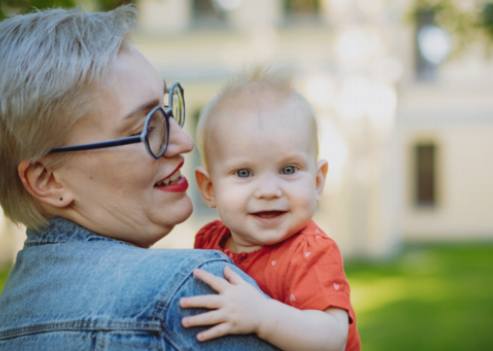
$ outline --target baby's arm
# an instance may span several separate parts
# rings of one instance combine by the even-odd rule
[[[200,333],[196,336],[201,342],[229,334],[239,334],[254,333],[261,338],[284,350],[344,350],[348,332],[348,316],[345,310],[331,308],[325,311],[309,310],[300,310],[264,296],[248,284],[238,275],[226,266],[224,273],[226,280],[199,269],[194,272],[195,277],[201,280],[219,293],[215,295],[207,295],[184,298],[180,301],[183,308],[206,308],[212,310],[201,314],[184,318],[182,322],[185,327],[211,326],[212,327]]]

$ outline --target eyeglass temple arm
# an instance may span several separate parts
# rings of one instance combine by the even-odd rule
[[[66,152],[73,151],[80,151],[117,146],[124,145],[141,142],[143,137],[140,135],[138,136],[134,136],[113,140],[95,143],[75,145],[69,146],[60,147],[50,150],[50,153]]]

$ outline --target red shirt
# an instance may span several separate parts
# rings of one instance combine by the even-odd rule
[[[230,231],[221,221],[217,220],[202,227],[196,236],[194,247],[200,249],[212,249],[221,250],[229,256],[234,263],[256,280],[260,288],[272,298],[299,309],[311,309],[324,311],[329,308],[337,308],[346,310],[350,318],[350,323],[346,351],[360,351],[360,340],[356,325],[355,315],[350,302],[350,288],[344,272],[342,258],[336,243],[311,220],[303,230],[284,241],[274,245],[261,247],[258,251],[247,253],[235,253],[224,247],[230,236]]]

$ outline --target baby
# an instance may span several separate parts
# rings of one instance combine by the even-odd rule
[[[317,125],[312,111],[305,99],[288,86],[270,77],[257,75],[229,86],[206,106],[200,118],[198,129],[198,140],[204,166],[196,171],[196,180],[203,198],[208,206],[216,208],[221,219],[208,224],[201,229],[195,238],[195,248],[216,249],[224,252],[241,268],[256,280],[261,289],[274,299],[268,299],[227,268],[224,273],[226,280],[198,269],[193,274],[217,291],[217,295],[191,297],[181,299],[181,306],[187,308],[207,308],[211,311],[182,319],[184,327],[212,326],[196,335],[198,339],[203,341],[229,334],[254,333],[282,350],[360,350],[360,343],[354,314],[350,301],[350,288],[344,272],[342,259],[336,243],[323,232],[312,219],[324,186],[329,164],[324,160],[318,160]]]

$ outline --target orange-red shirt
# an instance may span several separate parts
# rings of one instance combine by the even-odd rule
[[[301,231],[282,242],[269,246],[264,246],[256,251],[248,253],[235,253],[224,247],[230,236],[230,231],[221,221],[217,220],[202,227],[196,236],[194,247],[200,249],[212,249],[221,250],[229,256],[234,263],[256,280],[260,288],[272,298],[299,309],[312,309],[324,311],[329,308],[337,308],[346,310],[350,318],[350,323],[346,351],[360,351],[360,340],[356,325],[355,315],[350,302],[350,288],[344,272],[341,254],[335,242],[312,221]]]

